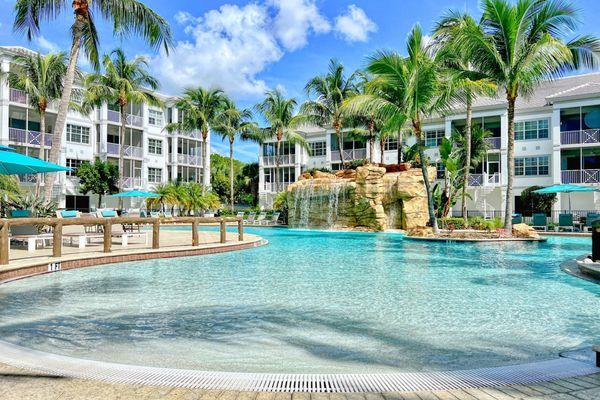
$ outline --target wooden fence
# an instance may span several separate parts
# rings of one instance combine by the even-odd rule
[[[46,226],[52,228],[53,250],[53,257],[62,257],[63,226],[101,226],[103,233],[103,251],[107,253],[111,252],[112,240],[112,226],[117,224],[126,225],[152,225],[152,249],[160,249],[160,225],[191,224],[192,246],[199,246],[198,226],[218,223],[220,227],[220,243],[226,243],[226,228],[228,223],[237,223],[239,241],[244,241],[244,231],[243,220],[239,218],[180,217],[168,218],[117,217],[113,218],[82,217],[81,218],[28,218],[0,219],[0,266],[9,264],[10,226]]]

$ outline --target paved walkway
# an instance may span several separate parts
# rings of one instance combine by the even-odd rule
[[[216,391],[124,385],[57,377],[26,371],[0,364],[0,399],[13,400],[107,400],[117,399],[192,400],[476,400],[511,400],[516,399],[539,400],[600,400],[600,374],[527,385],[518,385],[496,388],[463,389],[459,390],[428,392],[374,393],[361,394],[357,393],[346,394],[334,393],[280,393]]]

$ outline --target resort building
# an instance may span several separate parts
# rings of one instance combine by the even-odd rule
[[[600,186],[600,73],[591,73],[545,82],[530,98],[520,98],[516,105],[514,203],[516,212],[527,212],[527,206],[520,201],[520,192],[529,187],[567,183]],[[467,208],[470,213],[491,217],[502,216],[506,194],[507,176],[508,119],[505,99],[500,95],[496,98],[479,98],[474,105],[473,123],[481,125],[493,135],[487,138],[488,149],[485,159],[477,168],[472,170],[469,180],[469,192],[471,196]],[[309,128],[301,130],[312,150],[310,154],[298,145],[282,144],[280,184],[275,184],[275,141],[263,145],[259,154],[260,176],[259,191],[262,208],[270,208],[277,188],[284,189],[304,171],[314,168],[323,168],[336,170],[340,168],[340,151],[335,133],[332,129]],[[439,162],[438,147],[443,137],[450,137],[453,129],[463,130],[466,116],[463,109],[444,117],[425,121],[424,126],[425,142],[429,158],[438,165],[438,181],[443,182],[444,171]],[[345,161],[370,158],[369,143],[347,139],[342,149]],[[571,210],[600,210],[600,196],[596,193],[580,193],[572,197]],[[398,163],[398,138],[390,138],[385,143],[383,164]],[[562,194],[554,205],[555,210],[569,209],[568,195]],[[382,162],[379,143],[375,143],[373,158],[374,162]],[[404,134],[405,145],[409,146],[415,143],[415,138]],[[460,200],[454,210],[454,215],[460,214]]]
[[[202,139],[199,132],[180,132],[166,133],[165,126],[181,118],[181,112],[173,106],[175,98],[158,94],[165,104],[164,109],[142,104],[130,104],[126,123],[127,128],[123,144],[119,143],[120,117],[117,106],[106,103],[87,116],[70,110],[62,137],[61,153],[59,163],[75,169],[84,161],[107,160],[118,165],[120,146],[124,145],[124,190],[151,190],[158,184],[173,180],[210,184],[210,173],[204,173],[202,155]],[[6,73],[19,66],[12,62],[14,56],[20,54],[36,54],[30,50],[19,47],[0,47],[0,143],[12,147],[17,151],[37,158],[41,148],[40,120],[37,111],[30,107],[25,93],[9,86]],[[97,205],[97,195],[83,195],[79,192],[78,181],[73,172],[59,175],[53,190],[53,197],[60,207],[85,211],[99,207],[114,207],[118,203],[116,199],[105,197],[102,205]],[[46,117],[45,152],[49,153],[58,105],[57,101],[50,105]],[[23,187],[34,188],[36,180],[36,175],[20,175]],[[126,198],[124,206],[136,206]],[[206,162],[206,169],[210,172],[210,156]],[[210,138],[207,145],[210,150]]]

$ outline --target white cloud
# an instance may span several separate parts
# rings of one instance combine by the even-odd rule
[[[378,28],[376,24],[367,16],[363,9],[360,8],[353,4],[348,7],[347,13],[339,16],[335,20],[335,31],[341,35],[347,42],[366,42],[370,33],[376,32]]]
[[[43,36],[39,36],[35,38],[35,42],[39,48],[40,51],[47,53],[55,53],[60,51],[60,48],[57,44],[52,42],[48,40],[44,37]]]
[[[276,36],[287,50],[293,51],[303,47],[307,44],[309,33],[313,32],[318,34],[327,33],[331,30],[331,26],[329,22],[320,12],[314,0],[272,0],[273,6],[278,10],[274,23],[274,31]]]
[[[196,21],[196,18],[192,16],[193,15],[188,12],[184,11],[179,11],[175,14],[174,19],[175,19],[177,23],[182,24],[190,23],[191,22]]]

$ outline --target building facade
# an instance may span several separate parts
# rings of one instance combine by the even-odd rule
[[[167,133],[165,127],[168,123],[177,122],[181,117],[181,111],[174,107],[175,98],[158,94],[164,104],[163,109],[143,104],[131,104],[127,113],[126,132],[123,144],[119,143],[120,117],[117,106],[105,104],[88,115],[83,115],[74,111],[69,111],[65,128],[61,139],[62,143],[59,163],[75,169],[85,161],[92,162],[96,159],[113,162],[118,165],[120,146],[124,145],[124,190],[152,190],[156,185],[170,181],[197,182],[210,186],[210,156],[203,164],[202,155],[202,139],[199,132],[179,132]],[[39,113],[30,107],[25,93],[9,86],[6,73],[19,66],[11,61],[16,54],[36,54],[28,49],[17,47],[0,47],[0,143],[11,147],[20,153],[39,158],[41,147],[40,119]],[[53,197],[60,207],[85,211],[102,207],[116,207],[118,200],[105,196],[102,204],[97,204],[97,196],[80,194],[78,181],[73,172],[59,173],[53,189]],[[46,118],[45,152],[49,152],[59,102],[53,102],[49,107]],[[21,175],[19,178],[24,188],[34,188],[36,180],[36,175]],[[140,201],[126,199],[124,207],[135,207]],[[210,150],[210,134],[207,145]]]
[[[568,183],[596,186],[600,189],[600,72],[569,77],[546,82],[529,98],[520,98],[516,104],[514,203],[516,212],[527,211],[527,206],[520,201],[520,192],[529,187]],[[481,125],[493,135],[487,138],[488,150],[484,161],[470,174],[468,210],[487,217],[502,216],[506,194],[507,174],[508,120],[505,99],[499,98],[480,98],[474,104],[473,123]],[[297,179],[302,172],[314,168],[324,168],[335,170],[340,168],[340,152],[334,130],[312,128],[301,131],[311,147],[310,154],[299,146],[282,145],[280,184],[275,183],[275,172],[274,141],[263,145],[260,150],[259,160],[260,170],[260,203],[263,208],[270,208],[277,189],[282,190]],[[466,116],[464,110],[458,110],[442,118],[430,119],[424,122],[426,153],[432,162],[440,161],[438,147],[443,137],[449,137],[454,129],[463,129]],[[375,144],[373,162],[390,164],[398,162],[398,142],[396,137],[386,140],[382,161],[379,142]],[[600,195],[596,193],[579,193],[572,197],[571,209],[585,211],[600,210]],[[347,140],[342,149],[346,160],[353,160],[370,158],[369,143]],[[568,195],[562,194],[554,205],[555,211],[569,209]],[[415,137],[406,137],[405,144],[409,146],[415,143]],[[443,170],[438,169],[438,180],[443,179]],[[455,215],[460,209],[460,203],[453,210]]]

